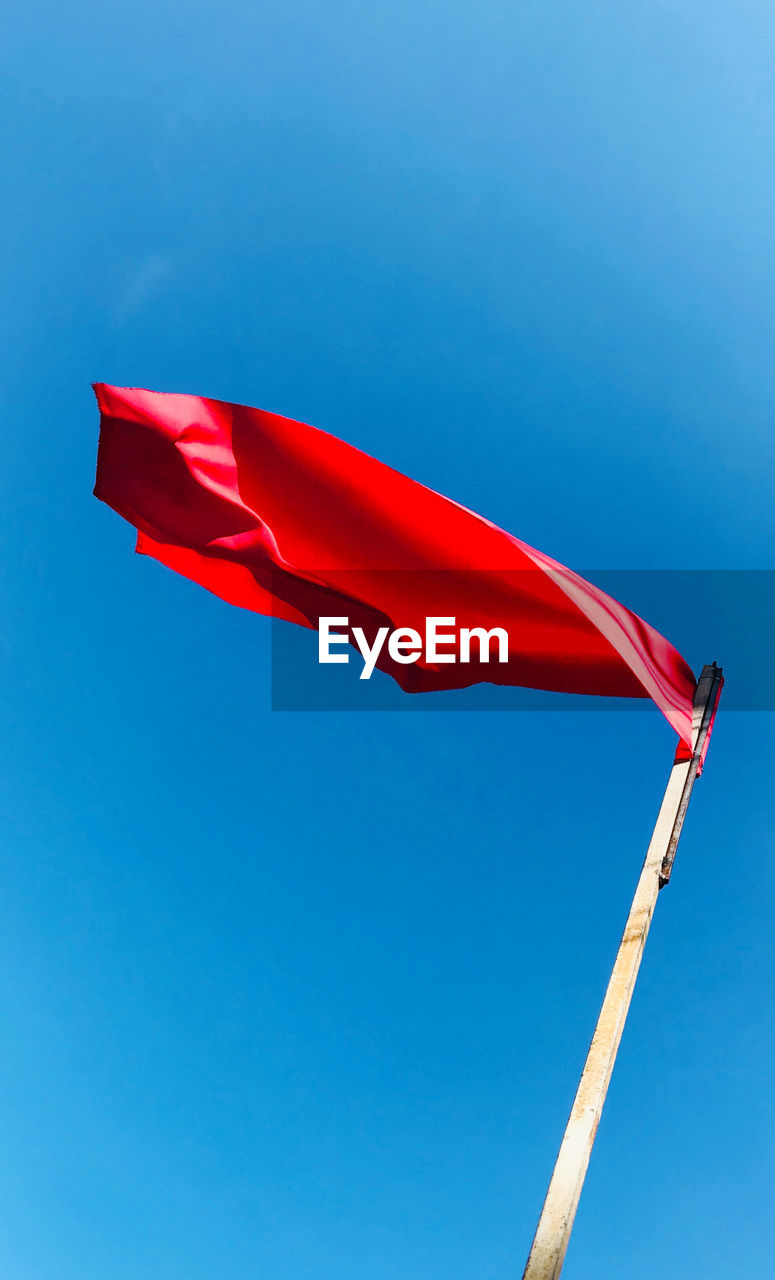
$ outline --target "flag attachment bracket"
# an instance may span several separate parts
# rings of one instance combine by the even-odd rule
[[[723,682],[723,673],[721,668],[715,662],[704,666],[698,682],[694,702],[694,712],[696,740],[669,842],[661,866],[659,876],[659,890],[669,884],[677,849],[694,783],[701,769],[714,719]]]

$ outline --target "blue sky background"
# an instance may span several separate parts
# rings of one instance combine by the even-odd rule
[[[131,553],[132,530],[91,497],[97,435],[91,379],[242,400],[329,428],[579,569],[772,568],[775,230],[774,17],[762,3],[370,3],[33,3],[6,10],[2,43],[3,167],[3,655],[0,887],[0,1272],[11,1280],[497,1280],[520,1274],[671,758],[674,737],[655,713],[271,713],[269,627]],[[566,1265],[568,1280],[732,1279],[773,1269],[773,743],[767,714],[721,713],[668,892],[662,895]],[[703,647],[716,621],[697,618],[691,660],[732,659]]]

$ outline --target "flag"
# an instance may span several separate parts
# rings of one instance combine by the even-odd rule
[[[212,399],[95,384],[101,423],[95,494],[138,529],[137,549],[233,604],[315,629],[323,617],[344,617],[371,636],[381,627],[423,630],[426,617],[454,619],[458,628],[504,628],[508,637],[507,661],[498,662],[481,646],[466,662],[395,659],[383,647],[377,664],[410,693],[459,688],[483,681],[565,692],[653,699],[685,744],[690,744],[694,675],[677,650],[646,622],[577,574],[458,503],[413,480],[322,430],[266,411]]]

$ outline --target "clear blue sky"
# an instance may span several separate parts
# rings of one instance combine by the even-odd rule
[[[132,530],[91,497],[97,433],[91,379],[241,400],[323,426],[481,512],[578,569],[771,568],[775,294],[775,18],[762,3],[395,3],[31,3],[7,11],[2,46],[3,164],[3,654],[0,885],[0,1272],[13,1280],[511,1280],[520,1273],[671,757],[674,737],[655,713],[272,713],[269,702],[269,627],[131,553]],[[662,895],[568,1258],[568,1279],[733,1280],[773,1269],[773,748],[768,714],[721,713],[668,892]],[[710,645],[718,619],[697,617],[685,641],[692,663],[734,660]]]

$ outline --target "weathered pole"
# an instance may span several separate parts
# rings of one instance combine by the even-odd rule
[[[722,672],[715,664],[705,665],[697,685],[694,703],[691,759],[676,761],[673,765],[588,1054],[533,1241],[522,1280],[556,1280],[560,1276],[584,1179],[631,999],[659,890],[668,882],[690,795],[704,755],[723,681]]]

